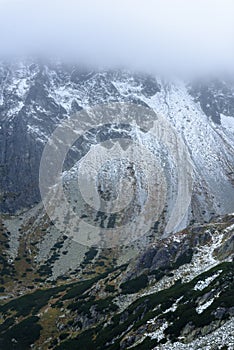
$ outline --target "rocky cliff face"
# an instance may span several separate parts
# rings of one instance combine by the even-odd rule
[[[233,82],[211,81],[204,83],[197,83],[185,84],[181,82],[165,82],[150,76],[117,71],[90,71],[86,69],[54,62],[46,64],[38,61],[21,63],[1,64],[0,75],[0,141],[1,157],[0,161],[1,177],[1,211],[14,213],[18,209],[26,208],[41,200],[38,188],[38,172],[42,151],[45,144],[55,127],[63,120],[84,108],[112,102],[126,102],[149,107],[166,117],[183,139],[190,153],[194,169],[194,187],[191,207],[186,220],[209,220],[213,214],[222,214],[233,211],[234,192],[232,187],[233,177]],[[93,141],[85,140],[89,144]]]

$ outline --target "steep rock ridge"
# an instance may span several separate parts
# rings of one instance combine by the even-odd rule
[[[215,79],[205,82],[196,82],[192,84],[189,90],[192,96],[194,97],[195,101],[200,103],[202,109],[207,116],[212,118],[213,121],[218,124],[221,124],[221,116],[224,115],[229,116],[233,116],[234,112],[234,95],[233,82],[229,77],[226,81],[222,81]]]
[[[20,208],[27,208],[40,199],[38,185],[38,168],[43,147],[46,137],[53,129],[56,121],[60,112],[60,107],[53,102],[48,96],[47,89],[48,79],[43,73],[43,69],[36,64],[26,65],[20,63],[11,67],[5,66],[1,67],[1,127],[0,131],[1,167],[1,210],[14,211]],[[42,130],[47,130],[45,135]]]

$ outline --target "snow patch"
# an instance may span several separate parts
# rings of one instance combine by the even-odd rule
[[[222,114],[220,115],[221,117],[221,124],[224,128],[229,130],[230,131],[234,132],[234,117],[232,116],[227,116]]]
[[[219,270],[217,273],[212,276],[208,277],[203,281],[202,280],[198,281],[196,285],[194,286],[194,290],[198,290],[201,291],[206,288],[206,287],[210,285],[209,284],[219,276],[222,271],[223,270]]]
[[[183,296],[179,298],[179,300],[178,298],[174,304],[173,302],[173,305],[169,308],[167,310],[163,311],[164,314],[168,312],[175,312],[177,308],[178,304],[181,300],[182,298],[183,300]]]
[[[164,334],[165,329],[168,327],[168,322],[164,322],[158,329],[153,332],[149,333],[145,333],[144,336],[149,337],[152,339],[157,339],[157,341],[159,341],[163,339],[164,339],[165,335]]]
[[[199,314],[200,314],[212,304],[215,298],[213,298],[211,299],[205,303],[201,305],[200,305],[196,308],[196,312]]]

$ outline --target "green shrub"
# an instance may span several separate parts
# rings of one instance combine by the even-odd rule
[[[40,319],[36,316],[32,316],[22,321],[5,332],[1,333],[0,340],[0,348],[6,350],[10,350],[14,349],[19,350],[23,350],[30,349],[30,345],[34,343],[39,337],[40,335],[40,331],[42,327],[36,323]],[[15,339],[15,342],[12,342],[12,339]]]
[[[107,292],[111,292],[110,293],[115,291],[115,287],[112,285],[107,284],[105,287],[105,291]]]
[[[130,294],[135,293],[146,287],[148,284],[148,279],[146,275],[142,275],[140,276],[135,278],[131,280],[125,282],[120,285],[121,290],[122,288],[122,293],[125,294]]]

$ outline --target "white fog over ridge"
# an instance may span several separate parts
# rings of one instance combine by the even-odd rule
[[[132,0],[122,1],[92,0],[85,1],[64,0],[56,1],[0,0],[0,23],[1,57],[7,57],[29,54],[47,56],[58,56],[65,60],[73,60],[84,63],[110,67],[118,65],[155,73],[199,75],[206,73],[214,74],[234,72],[234,24],[233,20],[234,4],[232,0],[199,0],[195,1],[177,0]]]

